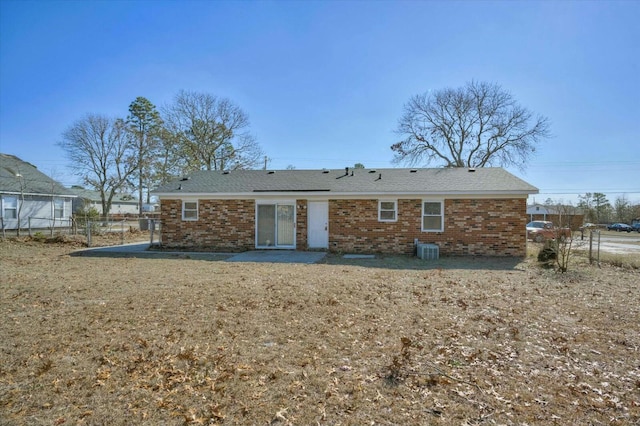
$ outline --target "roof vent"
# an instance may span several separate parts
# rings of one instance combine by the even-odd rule
[[[416,169],[412,169],[411,168],[410,173],[415,173],[418,171]]]
[[[376,170],[370,170],[369,173],[376,173]]]
[[[227,170],[223,171],[224,176],[225,175],[228,175],[230,172]]]
[[[476,169],[472,167],[473,168],[469,168],[468,171],[470,173],[472,173],[476,171]]]
[[[190,177],[186,176],[184,177],[183,178],[182,176],[181,181],[186,181],[190,180]]]
[[[272,171],[268,171],[268,174],[275,174],[275,171],[271,170]]]
[[[323,174],[327,174],[330,172],[327,170],[323,170],[322,172]]]

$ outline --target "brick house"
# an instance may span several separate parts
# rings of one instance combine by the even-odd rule
[[[568,227],[575,231],[584,223],[584,214],[582,209],[569,205],[551,205],[533,204],[528,206],[526,212],[529,221],[551,221],[557,226]]]
[[[271,249],[324,250],[353,253],[414,253],[416,242],[437,244],[442,255],[524,256],[526,252],[526,204],[528,195],[537,193],[538,189],[500,168],[459,168],[417,169],[395,168],[393,169],[200,171],[156,189],[153,193],[160,199],[163,246],[176,249],[200,249],[218,251],[241,251],[257,249]]]

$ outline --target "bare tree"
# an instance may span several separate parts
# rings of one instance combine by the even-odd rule
[[[548,198],[545,203],[548,208],[555,212],[557,225],[555,229],[554,237],[546,240],[544,245],[538,255],[538,260],[555,267],[557,271],[564,273],[568,271],[570,263],[573,257],[575,246],[574,247],[575,236],[573,231],[579,224],[575,223],[578,211],[578,209],[570,204],[564,204],[561,200],[556,202]]]
[[[448,167],[518,166],[523,169],[529,156],[536,150],[536,144],[550,135],[548,118],[536,115],[518,104],[511,94],[496,84],[472,81],[463,87],[455,89],[449,88],[413,96],[404,106],[404,112],[398,123],[396,132],[403,139],[390,147],[395,153],[394,162],[414,165],[420,163],[434,163]]]
[[[71,162],[75,174],[83,178],[85,183],[91,186],[101,194],[102,212],[105,218],[109,213],[114,195],[127,184],[127,180],[135,173],[138,168],[137,156],[128,138],[125,121],[118,119],[113,119],[100,115],[90,114],[72,124],[62,135],[62,139],[58,144],[66,153]]]
[[[561,201],[556,204],[555,209],[558,216],[558,226],[555,241],[557,252],[556,264],[557,270],[563,273],[568,271],[570,261],[573,255],[573,249],[574,237],[573,233],[568,237],[563,234],[563,229],[574,230],[579,224],[575,223],[575,218],[577,217],[578,209],[570,204],[563,204]]]
[[[631,223],[632,218],[633,214],[632,207],[625,193],[615,199],[613,208],[615,212],[616,220],[623,223]]]
[[[162,110],[167,130],[175,135],[178,146],[178,151],[183,161],[185,170],[203,170],[243,169],[256,168],[261,164],[263,153],[253,136],[248,132],[249,124],[248,116],[237,106],[229,100],[204,93],[181,91],[175,98],[173,103]]]

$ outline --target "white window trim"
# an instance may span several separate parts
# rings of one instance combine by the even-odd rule
[[[62,198],[54,198],[53,203],[53,215],[54,219],[63,219],[65,216],[65,200]],[[62,212],[60,216],[56,216],[56,210],[58,210],[56,207],[56,202],[60,202],[62,205],[62,209],[61,207]]]
[[[379,200],[378,201],[378,221],[381,222],[397,222],[398,214],[398,204],[397,200],[393,199],[381,199]],[[382,218],[382,211],[392,211],[388,209],[382,209],[382,204],[385,203],[393,203],[394,209],[393,207],[394,217],[393,219],[386,219]]]
[[[2,209],[0,212],[0,217],[7,220],[17,220],[19,205],[20,199],[16,196],[5,196],[1,198],[2,204]],[[5,212],[9,210],[11,210],[15,212],[15,218],[10,218],[5,215]],[[15,200],[15,207],[10,207],[6,205],[9,204],[5,201],[9,199]]]
[[[444,210],[444,200],[438,199],[422,199],[422,206],[421,211],[422,209],[421,220],[421,232],[443,232],[444,230],[445,217]],[[441,218],[441,225],[440,229],[425,229],[424,224],[425,210],[424,212],[425,203],[440,203],[440,215],[437,216]],[[430,217],[436,217],[436,215],[428,215]]]
[[[197,200],[183,200],[182,203],[182,220],[185,221],[197,221],[199,217],[199,201]],[[195,218],[193,218],[189,217],[189,218],[185,217],[185,211],[187,211],[186,207],[185,206],[186,203],[195,203]],[[194,209],[188,209],[188,211],[194,211]]]

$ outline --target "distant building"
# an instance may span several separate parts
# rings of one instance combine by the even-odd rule
[[[73,212],[76,213],[83,211],[90,208],[94,208],[101,216],[103,214],[101,197],[98,191],[89,190],[79,186],[74,186],[70,189],[77,197],[74,201],[73,208]],[[111,207],[109,214],[114,215],[139,215],[138,200],[130,195],[126,194],[115,194],[112,200]]]
[[[7,154],[0,154],[0,216],[2,229],[6,230],[27,229],[47,229],[70,226],[72,211],[72,201],[77,197],[72,191],[38,170],[35,166],[15,156]]]
[[[550,205],[534,204],[527,206],[526,213],[529,221],[550,221],[559,226],[561,225],[569,227],[575,230],[583,224],[584,216],[582,209],[568,205]]]

